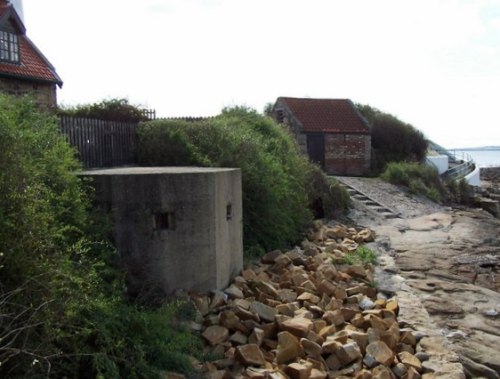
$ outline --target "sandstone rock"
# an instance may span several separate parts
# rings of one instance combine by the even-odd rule
[[[240,320],[238,316],[232,311],[225,311],[221,313],[220,312],[219,320],[219,324],[224,327],[231,330],[235,330],[238,326],[240,324]]]
[[[327,372],[324,371],[316,368],[312,368],[311,372],[309,376],[309,379],[324,379],[328,376]]]
[[[348,333],[348,337],[356,342],[360,349],[363,355],[365,353],[366,349],[367,346],[369,342],[368,339],[368,334],[363,332],[357,331],[349,331]]]
[[[392,299],[386,302],[385,308],[393,312],[397,315],[399,310],[399,305],[397,301],[398,300]]]
[[[414,334],[410,331],[402,331],[400,337],[399,341],[404,344],[415,346],[417,342],[417,340]]]
[[[266,281],[258,281],[256,284],[256,288],[263,293],[270,296],[272,298],[278,298],[278,293],[275,287],[270,283]]]
[[[373,376],[371,377],[374,379],[394,379],[395,376],[390,369],[384,366],[376,366],[372,371]]]
[[[366,354],[372,356],[378,362],[383,365],[389,366],[393,361],[395,356],[393,351],[382,341],[377,341],[369,344],[366,348]]]
[[[213,309],[218,308],[226,304],[227,302],[228,297],[224,292],[220,291],[215,291],[210,304],[210,308]]]
[[[324,279],[320,284],[317,289],[320,294],[325,294],[329,296],[335,296],[336,291],[338,286],[328,279]]]
[[[342,345],[335,353],[342,365],[346,365],[351,363],[361,358],[362,358],[361,352],[359,346],[354,342],[353,342]]]
[[[315,304],[319,303],[319,302],[321,299],[316,295],[310,292],[304,292],[298,296],[297,299],[297,300],[302,301],[306,301]]]
[[[300,317],[296,317],[285,321],[280,325],[282,329],[291,333],[299,338],[305,337],[312,328],[313,324],[311,320],[306,318]]]
[[[277,313],[276,309],[262,303],[255,301],[250,306],[250,311],[252,311],[256,313],[259,317],[262,320],[270,322],[274,321],[274,319]]]
[[[302,351],[299,339],[289,332],[285,331],[278,333],[278,342],[276,354],[276,363],[281,364],[288,363],[294,360],[301,355]]]
[[[255,279],[257,275],[256,274],[252,269],[246,269],[241,272],[241,276],[248,281],[249,280]]]
[[[237,317],[241,320],[249,320],[260,321],[259,316],[253,312],[247,309],[245,309],[239,306],[234,306],[233,310]]]
[[[408,368],[403,364],[401,363],[397,363],[392,369],[393,373],[399,378],[402,378],[408,372]]]
[[[398,354],[398,359],[399,359],[401,363],[408,367],[413,367],[416,371],[421,372],[422,370],[422,362],[415,356],[407,352],[402,352]]]
[[[248,338],[248,342],[252,344],[255,344],[260,347],[265,337],[265,331],[259,328],[254,328]]]
[[[336,239],[342,239],[346,238],[349,234],[348,233],[347,228],[346,228],[342,226],[333,226],[335,227],[327,228],[326,232],[326,236],[329,238]]]
[[[366,270],[365,269],[362,265],[353,265],[348,267],[347,272],[350,275],[354,277],[361,278],[366,278],[367,274]]]
[[[277,290],[277,299],[284,303],[290,303],[294,302],[297,298],[297,294],[294,290],[285,288],[286,289],[283,289]]]
[[[223,342],[227,340],[229,336],[229,330],[226,328],[222,326],[216,325],[212,325],[207,328],[202,334],[202,335],[210,344],[210,345],[214,346]]]
[[[279,250],[275,250],[265,254],[265,255],[261,257],[261,262],[265,264],[271,264],[275,263],[276,258],[282,255],[282,252]]]
[[[334,371],[336,371],[342,367],[342,365],[340,361],[336,355],[332,353],[332,354],[329,355],[325,362],[329,370]]]
[[[371,372],[365,369],[360,370],[355,376],[356,379],[372,379],[373,376]]]
[[[344,318],[344,320],[349,322],[350,321],[355,317],[358,312],[355,309],[343,307],[341,310],[342,315]]]
[[[322,319],[326,321],[329,324],[337,326],[337,327],[344,324],[345,322],[343,315],[341,311],[342,310],[336,310],[334,311],[328,311],[323,314]]]
[[[292,363],[285,368],[285,373],[288,374],[291,379],[306,379],[310,378],[311,370],[312,372],[312,365],[308,362],[303,362],[299,363]]]
[[[306,355],[314,357],[318,357],[321,355],[322,351],[322,347],[317,343],[305,338],[300,339],[300,343]]]
[[[363,242],[367,243],[372,242],[375,240],[376,235],[374,231],[370,229],[367,228],[362,230],[357,233],[357,238],[358,238]]]
[[[237,346],[236,351],[235,358],[245,366],[261,366],[265,365],[266,361],[265,362],[264,356],[262,352],[258,346],[254,344],[246,344],[248,345]]]
[[[281,304],[277,306],[276,306],[275,310],[276,308],[277,313],[283,315],[293,318],[298,308],[295,304],[289,303],[285,303],[287,304]]]
[[[337,329],[335,325],[328,325],[320,330],[318,334],[321,337],[325,339],[329,336],[334,334],[337,330]]]
[[[236,345],[243,345],[247,344],[248,340],[247,336],[239,331],[238,331],[234,333],[234,334],[230,336],[229,341]]]
[[[226,288],[224,292],[227,294],[230,299],[236,299],[234,298],[243,299],[244,297],[244,295],[241,289],[234,285],[232,285],[227,288]]]
[[[413,367],[409,367],[407,373],[404,375],[403,375],[402,379],[421,379],[421,377],[420,373],[416,371]]]

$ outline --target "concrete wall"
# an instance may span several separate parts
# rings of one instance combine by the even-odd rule
[[[0,91],[15,96],[23,96],[29,94],[34,96],[38,104],[46,108],[53,108],[57,106],[57,93],[56,84],[44,83],[35,83],[28,81],[0,77]]]
[[[449,167],[449,160],[448,156],[444,155],[437,155],[435,156],[427,156],[427,161],[433,165],[438,171],[440,175],[447,171]]]
[[[167,295],[179,288],[203,292],[226,287],[232,278],[241,271],[243,263],[242,232],[241,174],[239,169],[179,167],[137,168],[128,168],[87,171],[81,174],[93,178],[99,203],[111,213],[114,225],[114,238],[123,264],[130,274],[129,290],[134,294],[157,287]]]
[[[469,185],[474,186],[481,186],[480,175],[480,169],[477,165],[476,167],[473,172],[472,172],[465,176],[465,179]]]

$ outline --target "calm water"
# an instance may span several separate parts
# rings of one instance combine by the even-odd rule
[[[498,150],[468,150],[464,151],[460,150],[450,150],[451,152],[456,154],[458,158],[462,158],[466,154],[470,155],[476,164],[480,167],[490,167],[494,166],[496,167],[500,167],[500,149]]]

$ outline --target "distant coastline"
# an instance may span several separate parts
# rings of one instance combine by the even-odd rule
[[[473,148],[451,149],[447,150],[452,153],[459,159],[467,160],[472,159],[476,163],[478,167],[482,168],[489,167],[500,167],[500,146],[488,146],[484,147]]]
[[[485,146],[481,147],[473,147],[457,148],[453,148],[447,150],[453,151],[457,150],[458,151],[496,151],[500,150],[500,146]]]

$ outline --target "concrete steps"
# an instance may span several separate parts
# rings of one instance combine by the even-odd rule
[[[343,185],[353,200],[357,201],[380,216],[387,219],[399,218],[400,214],[363,193],[359,190],[341,181],[339,182]]]

